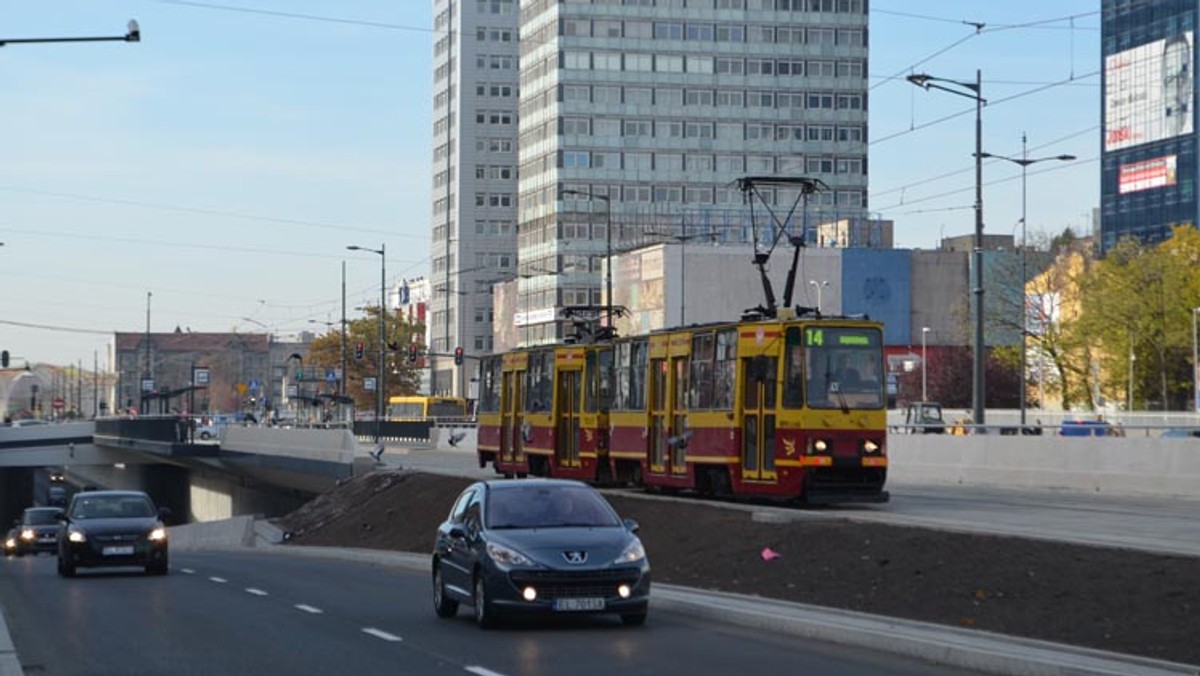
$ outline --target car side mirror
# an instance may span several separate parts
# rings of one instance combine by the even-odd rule
[[[55,520],[61,522],[65,523],[70,520],[65,512],[59,512],[55,514]]]
[[[449,531],[449,536],[454,539],[461,539],[465,538],[466,534],[464,530],[461,526],[452,526]]]
[[[630,518],[626,518],[623,522],[626,529],[630,532],[635,534],[639,532],[640,527],[638,523],[635,519]]]

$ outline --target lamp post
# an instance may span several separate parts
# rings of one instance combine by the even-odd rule
[[[928,327],[922,327],[922,402],[928,401],[927,390],[927,334],[932,330]]]
[[[815,288],[817,293],[817,311],[819,315],[822,311],[822,287],[829,287],[829,281],[823,281],[819,282],[816,280],[809,280],[809,284]]]
[[[983,152],[981,157],[999,159],[1014,163],[1021,167],[1021,187],[1022,191],[1021,214],[1021,314],[1020,395],[1020,424],[1023,428],[1026,423],[1026,395],[1027,323],[1028,309],[1026,301],[1025,286],[1027,282],[1027,242],[1026,238],[1027,226],[1027,167],[1033,164],[1046,161],[1071,161],[1076,159],[1075,155],[1066,154],[1036,158],[1028,158],[1026,134],[1022,133],[1022,153],[1020,158],[1015,158]]]
[[[1198,344],[1197,318],[1200,313],[1200,307],[1191,308],[1193,329],[1193,345],[1192,356],[1194,403],[1194,411],[1200,414],[1200,365]]]
[[[568,189],[562,191],[562,195],[582,196],[587,197],[589,201],[597,199],[604,201],[606,217],[606,280],[605,315],[607,319],[608,337],[616,337],[612,325],[613,319],[612,262],[612,237],[611,204],[609,196],[594,194],[589,191]],[[591,211],[589,207],[589,220]]]
[[[126,34],[119,36],[77,37],[41,38],[0,39],[0,47],[10,44],[49,43],[76,42],[117,41],[130,42],[140,42],[140,29],[137,21],[132,19],[128,22]]]
[[[983,261],[982,132],[982,106],[987,102],[982,96],[981,70],[977,69],[975,82],[965,82],[940,78],[925,74],[917,74],[906,76],[908,81],[925,89],[937,89],[974,100],[976,104],[975,123],[975,227],[973,251],[975,311],[974,323],[973,387],[972,392],[974,425],[982,426],[985,422],[985,358],[986,348],[984,340],[984,286],[982,265]]]
[[[380,288],[381,298],[379,321],[379,351],[378,374],[376,386],[377,403],[376,412],[375,436],[374,441],[378,443],[380,437],[384,411],[385,383],[385,360],[387,347],[386,338],[386,270],[385,266],[386,258],[386,244],[382,244],[379,250],[351,245],[346,248],[352,251],[363,251],[378,254],[381,258],[381,284]]]

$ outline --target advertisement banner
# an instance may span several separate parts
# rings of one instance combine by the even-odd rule
[[[1176,185],[1176,175],[1177,155],[1171,155],[1134,163],[1121,165],[1119,169],[1119,194],[1125,194],[1155,188]]]
[[[1105,148],[1108,152],[1194,132],[1194,33],[1189,31],[1167,39],[1161,39],[1105,57],[1104,121]]]

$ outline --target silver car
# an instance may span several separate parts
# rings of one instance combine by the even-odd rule
[[[625,625],[642,625],[647,617],[651,581],[650,568],[635,520],[622,520],[599,492],[583,482],[549,479],[487,481],[472,484],[456,500],[446,521],[438,527],[432,558],[433,605],[440,617],[454,617],[461,602],[473,606],[475,620],[483,629],[493,626],[501,615],[563,615],[608,613],[619,615]]]

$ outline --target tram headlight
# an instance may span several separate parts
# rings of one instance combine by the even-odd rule
[[[877,453],[880,449],[880,445],[872,440],[868,439],[863,441],[863,450],[867,453]]]
[[[812,445],[812,449],[817,452],[825,452],[828,448],[828,444],[825,440],[821,439],[816,439]]]

